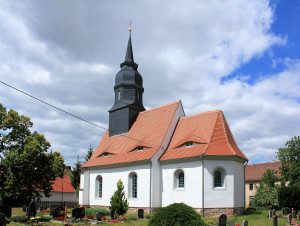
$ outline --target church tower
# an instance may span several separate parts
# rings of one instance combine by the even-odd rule
[[[129,29],[130,33],[124,62],[119,65],[121,69],[117,74],[115,78],[115,84],[114,89],[115,95],[115,99],[113,107],[109,111],[109,136],[120,135],[128,132],[140,112],[145,110],[143,105],[142,98],[144,90],[142,83],[143,83],[142,77],[137,70],[138,66],[134,61],[132,48],[131,37],[131,28]]]

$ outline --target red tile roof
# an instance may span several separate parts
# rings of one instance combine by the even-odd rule
[[[237,146],[235,142],[222,110],[216,110],[186,117],[180,119],[168,149],[161,158],[160,160],[169,160],[173,159],[186,158],[195,156],[206,155],[227,155],[238,156],[246,160],[247,158],[240,150]],[[191,147],[177,147],[189,141],[200,143],[199,145],[195,145]]]
[[[149,110],[140,113],[130,130],[127,134],[109,137],[107,130],[89,161],[82,166],[88,167],[124,163],[146,160],[150,160],[159,149],[169,127],[178,106],[182,102],[178,101],[173,103]],[[165,160],[185,158],[202,155],[225,155],[238,156],[246,160],[248,159],[240,150],[237,146],[224,115],[221,110],[217,110],[187,117],[180,118],[167,151],[163,154],[160,160]],[[195,142],[199,144],[191,147],[177,147],[189,141]],[[149,148],[139,152],[130,152],[140,146],[148,147]],[[105,157],[98,157],[104,153],[109,153],[113,155]]]
[[[260,181],[267,169],[271,169],[278,172],[275,174],[279,179],[281,176],[279,171],[279,167],[281,167],[282,163],[278,161],[278,162],[261,163],[249,165],[248,164],[245,168],[245,181]]]
[[[68,192],[74,193],[75,191],[74,187],[72,186],[71,181],[69,177],[70,176],[64,176],[63,178],[57,177],[52,186],[53,189],[52,192],[61,192],[63,191],[65,193],[70,193]]]
[[[163,140],[178,107],[182,102],[179,101],[169,104],[145,111],[141,112],[127,134],[109,137],[107,130],[89,161],[81,167],[86,167],[115,164],[147,160],[151,159],[158,150]],[[149,148],[139,152],[130,152],[140,146],[150,147]],[[115,154],[105,157],[98,157],[104,152]]]

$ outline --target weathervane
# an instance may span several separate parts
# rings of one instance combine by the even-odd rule
[[[130,35],[131,33],[132,27],[131,29],[132,20],[130,18],[129,29]]]

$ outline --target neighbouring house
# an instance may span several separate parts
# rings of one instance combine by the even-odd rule
[[[256,185],[257,187],[261,184],[261,179],[268,168],[269,169],[274,170],[274,174],[276,175],[278,179],[275,184],[280,184],[281,182],[280,178],[281,176],[279,171],[279,167],[281,167],[282,163],[278,161],[274,161],[272,162],[264,163],[260,163],[256,164],[246,165],[245,170],[245,189],[246,203],[246,207],[250,207],[249,206],[256,192]]]
[[[238,147],[231,132],[224,114],[220,109],[189,116],[185,115],[181,101],[178,101],[155,108],[147,110],[143,107],[143,78],[137,70],[138,65],[134,62],[130,35],[128,43],[125,61],[120,65],[121,69],[116,75],[114,88],[115,100],[113,107],[109,111],[109,128],[105,133],[90,159],[82,166],[82,170],[79,197],[80,206],[110,208],[110,199],[116,189],[117,181],[122,180],[129,203],[129,212],[137,212],[138,209],[142,209],[147,213],[176,202],[183,202],[191,206],[198,212],[207,216],[217,216],[224,213],[230,216],[241,214],[245,206],[244,165],[247,161],[247,158]]]
[[[53,190],[50,192],[51,196],[49,197],[45,197],[44,194],[42,193],[43,196],[40,198],[40,202],[74,202],[78,203],[78,198],[75,193],[75,190],[71,183],[70,177],[68,176],[64,176],[63,178],[57,177],[52,186]]]

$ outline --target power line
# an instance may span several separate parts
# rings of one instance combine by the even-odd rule
[[[90,124],[94,126],[98,127],[102,129],[106,130],[108,129],[104,127],[96,124],[80,117],[66,111],[53,105],[46,102],[25,92],[6,83],[2,81],[0,81],[0,83],[1,83],[17,91],[34,99],[53,108],[78,119]],[[130,139],[148,144],[152,146],[160,147],[164,148],[161,146],[155,145],[147,142],[130,137],[123,134],[118,135],[121,136],[128,138],[129,139]],[[110,131],[114,132],[111,130],[110,130]]]

